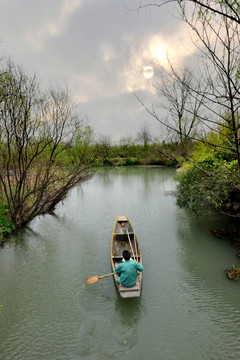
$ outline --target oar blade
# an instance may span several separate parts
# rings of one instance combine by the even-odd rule
[[[99,277],[97,274],[96,276],[92,276],[85,279],[85,283],[87,286],[98,282],[99,281]]]

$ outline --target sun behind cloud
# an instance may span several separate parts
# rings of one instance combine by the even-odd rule
[[[143,76],[148,79],[152,78],[154,74],[154,70],[152,66],[145,66],[143,69]]]

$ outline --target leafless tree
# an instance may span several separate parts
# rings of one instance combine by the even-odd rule
[[[181,10],[185,12],[188,5],[193,5],[193,7],[190,7],[190,11],[193,9],[198,11],[195,11],[199,14],[203,13],[213,15],[213,14],[222,16],[230,20],[240,24],[240,5],[238,1],[232,0],[222,0],[224,1],[218,0],[139,0],[139,9],[150,7],[159,7],[173,3],[178,4]]]
[[[147,148],[149,144],[152,140],[151,129],[149,123],[145,122],[140,126],[140,128],[137,134],[137,140],[139,141],[143,144],[145,149]]]
[[[160,116],[157,116],[158,121],[163,122],[165,127],[169,125],[174,126],[174,130],[178,135],[178,141],[184,153],[185,148],[190,139],[195,139],[197,135],[197,129],[199,124],[198,115],[202,106],[202,95],[200,94],[194,98],[191,95],[191,88],[193,85],[197,87],[196,80],[191,72],[185,68],[181,71],[174,70],[169,61],[169,70],[161,68],[161,74],[160,78],[153,86],[156,92],[160,96],[160,101],[158,105],[161,109],[165,109],[168,113],[167,117],[164,121]]]
[[[119,145],[123,147],[127,148],[132,145],[134,145],[134,141],[131,135],[127,135],[129,136],[123,137],[119,140]]]
[[[45,92],[40,91],[39,80],[34,76],[30,76],[21,68],[8,59],[3,65],[3,69],[0,76],[0,201],[8,205],[11,219],[18,227],[30,221],[37,215],[52,211],[57,203],[62,199],[73,186],[89,177],[91,173],[91,161],[81,158],[76,158],[72,164],[69,160],[71,148],[74,144],[75,135],[83,125],[75,110],[75,107],[67,90],[55,90],[51,89]]]

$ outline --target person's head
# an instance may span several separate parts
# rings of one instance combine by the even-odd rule
[[[122,256],[123,254],[123,257],[125,260],[129,260],[131,256],[130,252],[126,250],[124,250]]]

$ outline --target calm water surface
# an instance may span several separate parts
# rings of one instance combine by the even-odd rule
[[[119,169],[106,169],[89,181],[73,189],[63,204],[59,204],[55,214],[37,218],[19,235],[21,242],[18,246],[7,245],[0,250],[0,302],[3,306],[0,312],[0,360],[79,360],[130,359],[199,360],[221,360],[238,359],[240,352],[239,330],[240,318],[240,284],[227,280],[223,270],[237,262],[236,250],[226,243],[213,237],[207,229],[222,226],[225,219],[215,217],[203,223],[190,220],[176,204],[174,170],[162,168],[123,168]],[[97,284],[85,287],[84,280],[87,276],[111,273],[110,258],[110,248],[111,234],[117,213],[128,214],[135,228],[142,251],[144,268],[142,295],[140,299],[120,299],[111,277],[100,280]]]

